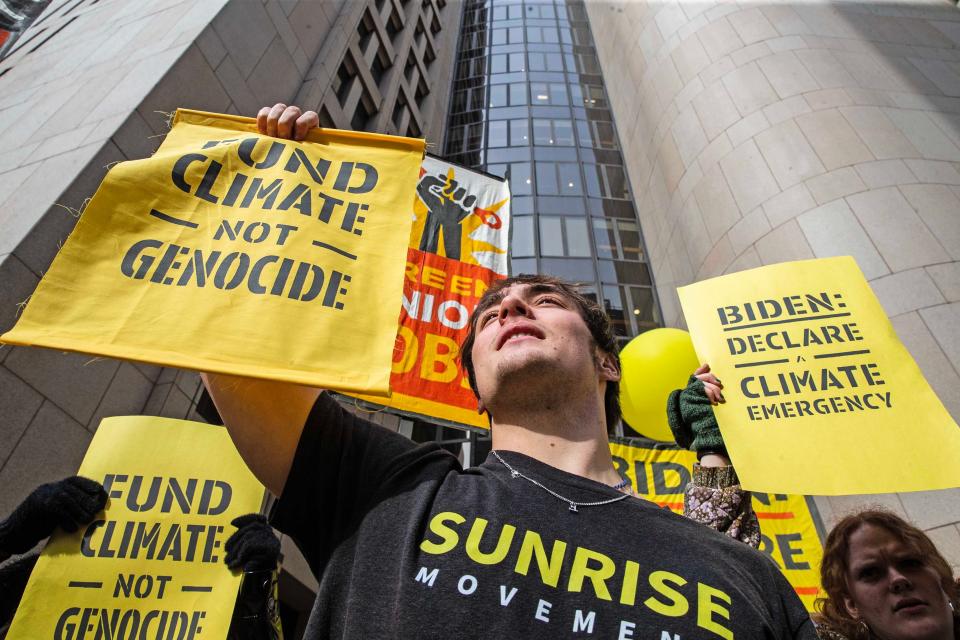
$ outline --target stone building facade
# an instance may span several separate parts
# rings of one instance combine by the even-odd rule
[[[443,0],[136,0],[54,0],[0,64],[0,333],[10,328],[111,163],[151,156],[167,130],[168,115],[179,107],[254,116],[260,107],[280,101],[318,110],[325,126],[426,137],[430,149],[441,147],[453,60],[442,52],[455,50],[461,10],[458,2]],[[137,414],[199,419],[195,409],[201,386],[195,373],[56,351],[0,347],[0,514],[6,514],[36,486],[74,473],[102,416]],[[285,539],[288,570],[282,582],[286,603],[302,611],[312,603],[310,573]]]
[[[675,288],[699,280],[775,262],[841,255],[854,255],[892,321],[895,329],[954,418],[960,420],[960,26],[960,11],[948,0],[800,2],[648,1],[587,3],[603,70],[638,210],[666,326],[685,326]],[[840,514],[873,502],[888,507],[926,530],[955,568],[960,567],[960,490],[816,499],[827,529]]]

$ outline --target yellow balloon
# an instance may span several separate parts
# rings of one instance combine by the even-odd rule
[[[672,390],[684,387],[689,377],[699,364],[691,339],[686,331],[673,328],[660,328],[645,332],[629,342],[620,353],[622,376],[620,387],[620,397],[624,421],[637,432],[649,438],[672,443],[673,439],[666,417],[667,398]]]

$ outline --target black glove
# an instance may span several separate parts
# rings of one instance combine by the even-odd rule
[[[0,551],[13,554],[26,552],[43,539],[51,535],[58,526],[68,532],[74,532],[82,525],[89,523],[105,507],[107,495],[102,485],[95,481],[74,475],[58,482],[41,485],[26,498],[0,526]]]
[[[708,453],[727,453],[710,400],[704,390],[704,383],[692,375],[686,388],[673,391],[668,398],[667,409],[668,422],[677,444],[682,447],[696,452],[698,459]]]
[[[276,569],[281,553],[281,544],[264,516],[259,514],[247,514],[236,518],[230,523],[237,527],[237,531],[232,534],[225,544],[226,555],[225,562],[230,569],[242,568],[244,572],[271,570]]]

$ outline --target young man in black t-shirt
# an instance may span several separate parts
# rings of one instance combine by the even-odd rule
[[[304,387],[210,375],[205,380],[246,463],[279,498],[273,524],[294,538],[321,582],[306,638],[647,638],[674,640],[694,638],[814,638],[815,632],[797,596],[774,564],[753,549],[623,491],[607,445],[607,426],[620,418],[616,392],[620,370],[610,326],[599,306],[559,280],[535,276],[507,280],[490,288],[474,313],[462,357],[481,409],[490,415],[494,451],[481,466],[467,470],[436,444],[419,445],[344,411],[327,395]],[[260,114],[262,132],[301,139],[316,115],[279,105]]]

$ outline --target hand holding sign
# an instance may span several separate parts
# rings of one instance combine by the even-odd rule
[[[314,111],[303,111],[295,105],[288,106],[282,103],[278,103],[271,107],[262,107],[257,116],[257,124],[259,133],[270,136],[301,141],[305,139],[310,129],[319,126],[319,115]]]
[[[704,364],[694,372],[685,388],[676,390],[670,393],[667,403],[667,415],[669,426],[678,445],[695,452],[699,461],[704,464],[706,456],[710,456],[707,466],[723,466],[729,464],[726,454],[726,449],[711,405],[715,405],[723,401],[720,382],[710,371],[709,365]]]
[[[94,480],[78,476],[73,476],[56,482],[39,485],[0,525],[0,559],[9,554],[24,553],[52,534],[57,527],[67,532],[75,532],[79,526],[88,524],[105,506],[107,499],[103,486]]]

